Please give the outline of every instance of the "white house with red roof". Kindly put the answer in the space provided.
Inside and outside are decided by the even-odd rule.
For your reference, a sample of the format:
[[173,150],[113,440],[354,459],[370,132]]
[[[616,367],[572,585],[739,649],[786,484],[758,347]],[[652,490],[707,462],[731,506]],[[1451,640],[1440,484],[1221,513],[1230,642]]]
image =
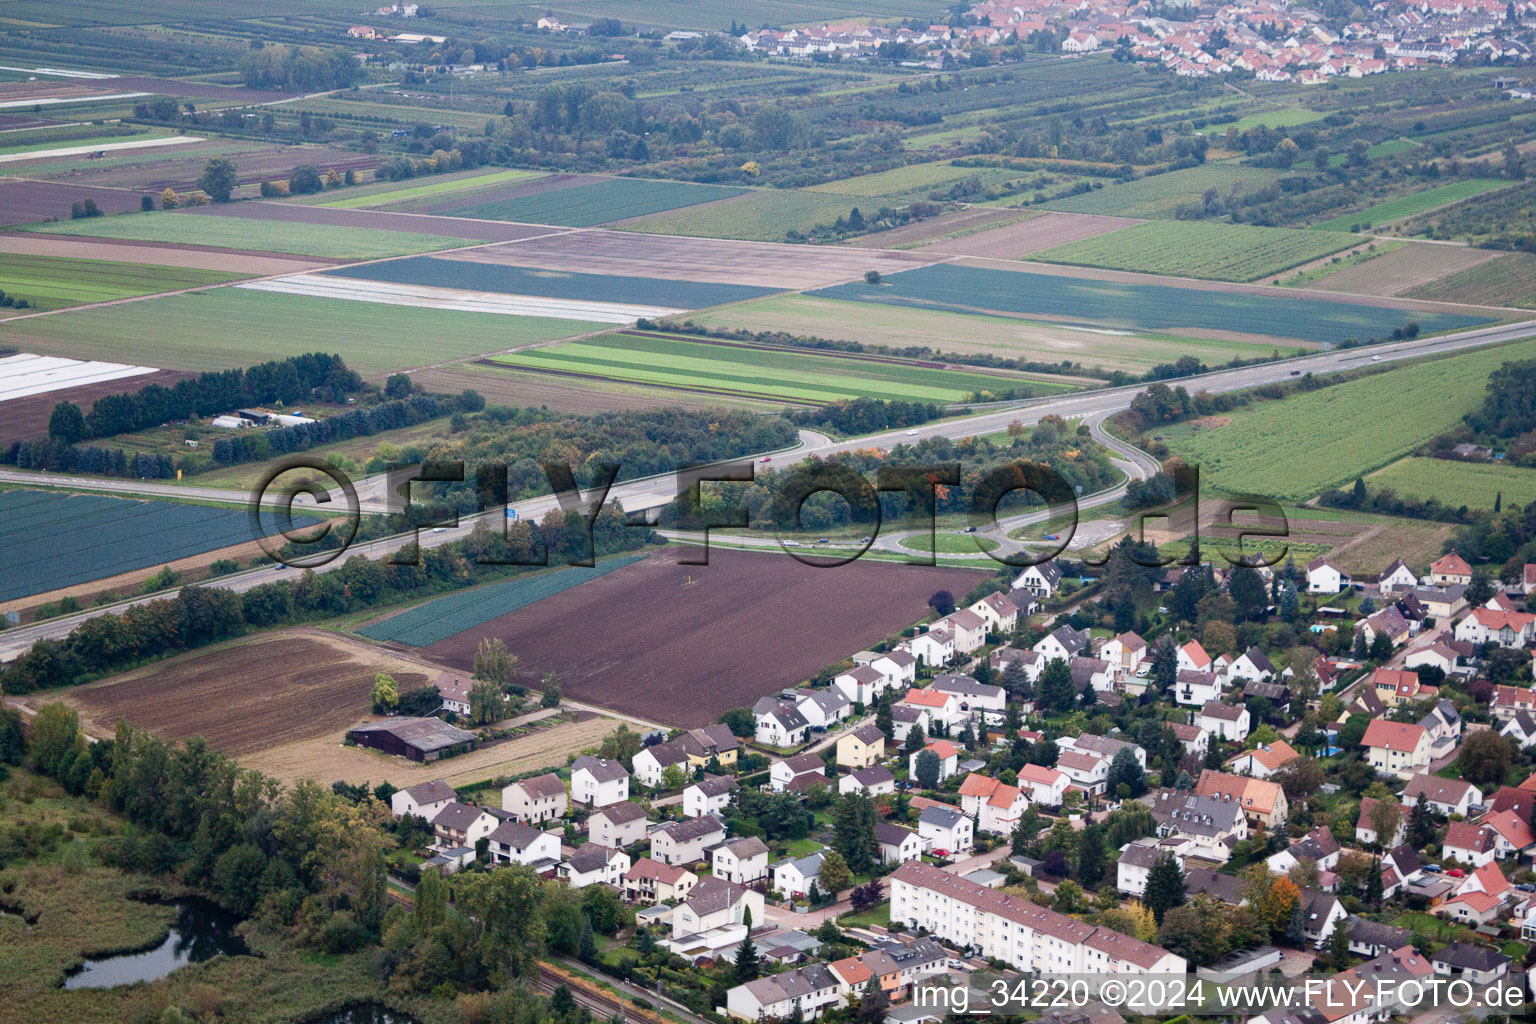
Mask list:
[[1452,822],[1448,828],[1446,838],[1442,848],[1445,856],[1476,868],[1493,862],[1497,855],[1498,834],[1494,829],[1482,824],[1470,822]]
[[1027,794],[1030,802],[1049,807],[1057,807],[1061,804],[1070,781],[1066,774],[1053,768],[1030,764],[1026,764],[1018,770],[1018,787]]
[[1419,725],[1393,722],[1382,719],[1372,719],[1360,743],[1367,749],[1367,760],[1377,772],[1396,775],[1405,780],[1430,767],[1432,743],[1428,731]]
[[1029,799],[1019,788],[978,773],[971,773],[963,781],[959,790],[962,809],[976,820],[978,832],[1007,836],[1013,834],[1020,816],[1029,805]]
[[1469,564],[1453,550],[1430,565],[1430,582],[1438,587],[1454,584],[1470,585],[1472,578],[1472,570]]
[[1490,705],[1490,712],[1495,718],[1507,720],[1522,712],[1536,714],[1536,691],[1529,688],[1506,685],[1498,685]]
[[1500,859],[1511,857],[1521,858],[1536,850],[1536,833],[1529,822],[1513,810],[1504,810],[1486,814],[1478,823],[1493,830],[1495,834],[1495,856]]
[[932,752],[938,757],[940,765],[939,780],[940,784],[958,772],[958,760],[959,748],[946,739],[936,739],[929,742],[923,749],[909,755],[908,776],[915,779],[917,775],[917,763],[923,752]]
[[1492,643],[1504,647],[1522,647],[1528,645],[1536,634],[1536,615],[1524,612],[1505,612],[1484,607],[1474,609],[1456,624],[1454,634],[1456,640],[1480,645]]
[[1177,649],[1177,667],[1181,670],[1197,672],[1213,672],[1213,659],[1196,640],[1192,639]]

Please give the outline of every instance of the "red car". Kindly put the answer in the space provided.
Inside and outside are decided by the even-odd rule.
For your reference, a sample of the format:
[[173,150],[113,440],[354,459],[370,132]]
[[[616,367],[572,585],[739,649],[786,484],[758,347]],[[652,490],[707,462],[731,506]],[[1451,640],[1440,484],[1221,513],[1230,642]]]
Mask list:
[[932,851],[935,857],[947,857],[950,852],[946,849],[936,849]]
[[1457,868],[1447,870],[1445,874],[1449,877],[1460,878],[1465,876],[1465,872],[1461,869]]

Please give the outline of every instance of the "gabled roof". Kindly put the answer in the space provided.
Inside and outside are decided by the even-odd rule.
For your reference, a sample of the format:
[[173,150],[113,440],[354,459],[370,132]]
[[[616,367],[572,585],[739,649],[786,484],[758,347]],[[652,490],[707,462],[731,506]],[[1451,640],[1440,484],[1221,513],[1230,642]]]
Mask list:
[[645,810],[635,803],[628,801],[621,801],[600,808],[592,813],[591,818],[602,816],[615,825],[622,824],[637,820],[643,819],[647,817]]
[[636,881],[649,878],[668,884],[674,884],[691,872],[681,866],[667,865],[648,857],[644,857],[635,862],[625,876],[627,881]]
[[878,843],[898,847],[917,834],[911,830],[890,822],[881,822],[876,825],[876,838]]
[[1424,740],[1426,732],[1422,726],[1376,719],[1369,723],[1361,742],[1363,746],[1374,748],[1383,748],[1397,752],[1413,753]]
[[1197,666],[1207,665],[1212,661],[1211,657],[1197,641],[1192,639],[1179,648]]
[[1443,846],[1446,850],[1453,848],[1479,853],[1492,851],[1495,847],[1495,833],[1493,829],[1471,822],[1454,822],[1449,825]]
[[1047,786],[1054,786],[1065,778],[1064,774],[1052,768],[1033,764],[1025,764],[1019,769],[1017,776],[1020,781]]
[[725,831],[724,826],[711,815],[704,815],[699,817],[666,823],[652,833],[652,838],[663,833],[675,842],[686,843],[718,833],[723,835]]
[[1496,861],[1492,861],[1471,872],[1468,878],[1463,882],[1464,886],[1474,880],[1481,886],[1481,891],[1492,897],[1501,897],[1512,887]]
[[530,799],[544,799],[565,794],[565,784],[560,778],[552,773],[548,773],[521,780],[511,784],[520,788]]
[[455,800],[457,791],[445,781],[440,779],[422,783],[409,787],[404,791],[419,805],[436,803],[442,800]]
[[478,806],[455,801],[445,806],[433,820],[433,825],[460,832],[465,831],[471,826],[487,811],[483,808]]
[[616,761],[602,759],[583,754],[578,756],[571,766],[572,775],[583,770],[588,771],[598,783],[614,781],[628,777],[628,773],[622,764]]
[[721,848],[728,850],[739,859],[745,859],[766,854],[770,851],[764,841],[756,836],[737,838],[724,843]]
[[634,755],[633,759],[648,754],[662,770],[673,765],[687,763],[688,755],[682,744],[676,741],[667,741],[644,747]]
[[720,796],[737,789],[737,784],[733,778],[715,775],[706,774],[690,784],[689,788],[696,788],[706,797]]
[[1245,708],[1227,704],[1217,701],[1209,701],[1201,709],[1200,716],[1234,722],[1240,721],[1242,716],[1247,713]]
[[518,849],[524,849],[544,835],[540,830],[516,821],[504,821],[488,836],[491,842]]
[[1460,575],[1470,575],[1472,570],[1469,564],[1453,550],[1431,564],[1431,574]]
[[950,829],[968,819],[956,808],[934,805],[925,808],[919,818],[919,822],[943,828]]
[[739,741],[727,725],[718,723],[713,725],[691,729],[680,735],[676,741],[690,755],[698,757],[706,757],[719,752],[735,750],[739,747]]
[[1431,956],[1432,962],[1479,972],[1483,972],[1495,970],[1510,963],[1510,958],[1492,949],[1453,941]]
[[570,855],[566,862],[577,874],[587,874],[604,869],[620,852],[596,843],[589,842],[581,845]]
[[1437,776],[1420,773],[1410,778],[1403,791],[1404,800],[1422,798],[1431,802],[1456,805],[1462,802],[1474,788],[1471,783],[1461,779],[1445,779]]
[[1262,650],[1253,645],[1242,655],[1260,672],[1274,673],[1276,670]]
[[1241,777],[1204,769],[1197,781],[1195,792],[1200,795],[1216,795],[1239,801],[1246,811],[1258,814],[1272,814],[1285,798],[1279,785],[1269,781]]
[[872,765],[851,773],[852,777],[862,786],[867,788],[894,781],[894,775],[889,768],[882,765]]
[[884,743],[885,733],[875,723],[866,723],[853,730],[850,735],[867,745],[872,745],[878,742]]
[[1147,642],[1138,634],[1133,631],[1127,631],[1116,636],[1114,639],[1119,642],[1126,650],[1131,651],[1144,650],[1147,646]]
[[1507,810],[1488,814],[1481,819],[1481,823],[1496,831],[1503,839],[1518,851],[1522,851],[1536,844],[1536,835],[1528,822],[1512,811]]

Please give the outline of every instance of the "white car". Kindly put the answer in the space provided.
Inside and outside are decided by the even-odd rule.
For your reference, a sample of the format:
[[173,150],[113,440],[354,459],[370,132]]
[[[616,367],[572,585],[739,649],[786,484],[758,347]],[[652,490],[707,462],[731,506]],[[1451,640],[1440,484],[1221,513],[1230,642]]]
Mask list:
[[918,430],[914,429],[906,431],[906,436],[915,436],[918,434]]

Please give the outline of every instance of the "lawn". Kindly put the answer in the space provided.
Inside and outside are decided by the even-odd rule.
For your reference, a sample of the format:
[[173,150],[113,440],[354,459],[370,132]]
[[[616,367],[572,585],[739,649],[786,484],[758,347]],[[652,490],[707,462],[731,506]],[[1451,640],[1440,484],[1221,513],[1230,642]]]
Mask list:
[[[1248,342],[1182,337],[1164,334],[1078,328],[1009,317],[930,310],[898,305],[882,305],[793,294],[766,298],[692,316],[694,321],[713,326],[782,331],[890,346],[929,346],[947,353],[984,353],[1051,363],[1069,360],[1091,367],[1140,373],[1190,353],[1212,366],[1235,357],[1249,358],[1269,352],[1273,342],[1264,341],[1262,349]],[[1281,345],[1282,352],[1293,354],[1300,350]]]
[[742,195],[746,191],[738,188],[638,178],[614,178],[599,182],[504,199],[492,199],[436,211],[444,215],[515,222],[585,227],[667,211]]
[[714,393],[806,404],[820,404],[858,397],[941,403],[958,402],[976,391],[998,393],[1022,388],[1033,394],[1053,389],[1016,375],[941,369],[901,360],[881,360],[724,342],[702,341],[627,332],[496,356],[494,360],[511,366]]
[[1268,401],[1236,410],[1225,425],[1205,429],[1193,421],[1159,429],[1169,447],[1202,469],[1203,479],[1216,489],[1294,499],[1307,498],[1327,488],[1341,486],[1401,457],[1418,444],[1460,422],[1461,416],[1481,404],[1489,375],[1505,361],[1536,357],[1536,341],[1524,341],[1399,368],[1279,401]]
[[1372,490],[1390,488],[1400,496],[1424,499],[1437,498],[1444,506],[1491,510],[1500,495],[1504,506],[1523,506],[1536,500],[1536,470],[1497,463],[1463,462],[1411,456],[1391,464],[1366,479]]
[[1486,319],[1453,314],[1413,312],[1358,303],[1330,302],[1172,286],[1134,284],[949,264],[939,264],[890,275],[878,286],[855,282],[809,293],[820,297],[972,313],[1010,313],[1065,322],[1174,333],[1193,329],[1232,332],[1316,342],[1339,342],[1348,337],[1383,336],[1413,320],[1428,334],[1484,323]]
[[312,204],[326,207],[347,209],[372,208],[409,200],[439,196],[455,192],[471,190],[513,181],[520,181],[540,177],[540,172],[513,169],[464,177],[455,177],[423,183],[399,182],[380,183],[348,191],[346,196]]
[[661,234],[763,241],[783,241],[790,230],[806,232],[818,225],[831,224],[861,202],[858,198],[807,191],[763,189],[727,202],[682,209],[647,217],[621,226],[630,230]]
[[862,927],[867,928],[872,925],[887,928],[890,923],[890,904],[888,900],[880,903],[873,907],[860,912],[844,914],[837,919],[838,924],[847,927]]
[[1509,184],[1508,180],[1492,179],[1467,179],[1413,193],[1378,203],[1350,214],[1341,215],[1311,226],[1311,230],[1330,231],[1360,230],[1417,215],[1442,206],[1478,195]]
[[1198,203],[1206,190],[1213,188],[1225,196],[1237,185],[1245,191],[1255,191],[1273,183],[1280,173],[1273,170],[1217,164],[1206,164],[1195,167],[1141,178],[1121,184],[1112,184],[1081,195],[1068,197],[1045,204],[1045,208],[1058,211],[1149,218],[1172,217],[1178,205]]
[[200,371],[244,367],[259,359],[277,359],[320,351],[338,353],[357,372],[378,376],[403,369],[606,329],[606,325],[578,321],[489,314],[370,303],[233,288],[219,288],[0,324],[0,345],[39,353]]
[[746,300],[775,293],[778,289],[756,286],[527,269],[508,265],[426,257],[414,257],[325,271],[329,275],[406,284],[577,300],[643,304],[692,309]]
[[1536,308],[1536,255],[1525,253],[1509,253],[1486,262],[1445,276],[1409,291],[1407,295],[1414,298],[1528,308]]
[[159,242],[294,254],[346,260],[375,259],[472,245],[470,240],[409,232],[197,214],[173,211],[129,214],[34,225],[24,230],[130,241]]
[[1147,222],[1045,250],[1028,257],[1032,260],[1229,281],[1248,282],[1266,278],[1358,243],[1357,236],[1336,232],[1307,231],[1188,220]]
[[992,551],[998,547],[997,542],[981,536],[943,532],[936,532],[933,537],[931,547],[927,536],[917,535],[904,538],[899,541],[900,546],[907,549],[925,553],[931,551],[941,554],[971,554]]
[[27,300],[35,309],[46,310],[226,282],[244,276],[228,272],[71,258],[0,254],[0,286],[6,295]]

